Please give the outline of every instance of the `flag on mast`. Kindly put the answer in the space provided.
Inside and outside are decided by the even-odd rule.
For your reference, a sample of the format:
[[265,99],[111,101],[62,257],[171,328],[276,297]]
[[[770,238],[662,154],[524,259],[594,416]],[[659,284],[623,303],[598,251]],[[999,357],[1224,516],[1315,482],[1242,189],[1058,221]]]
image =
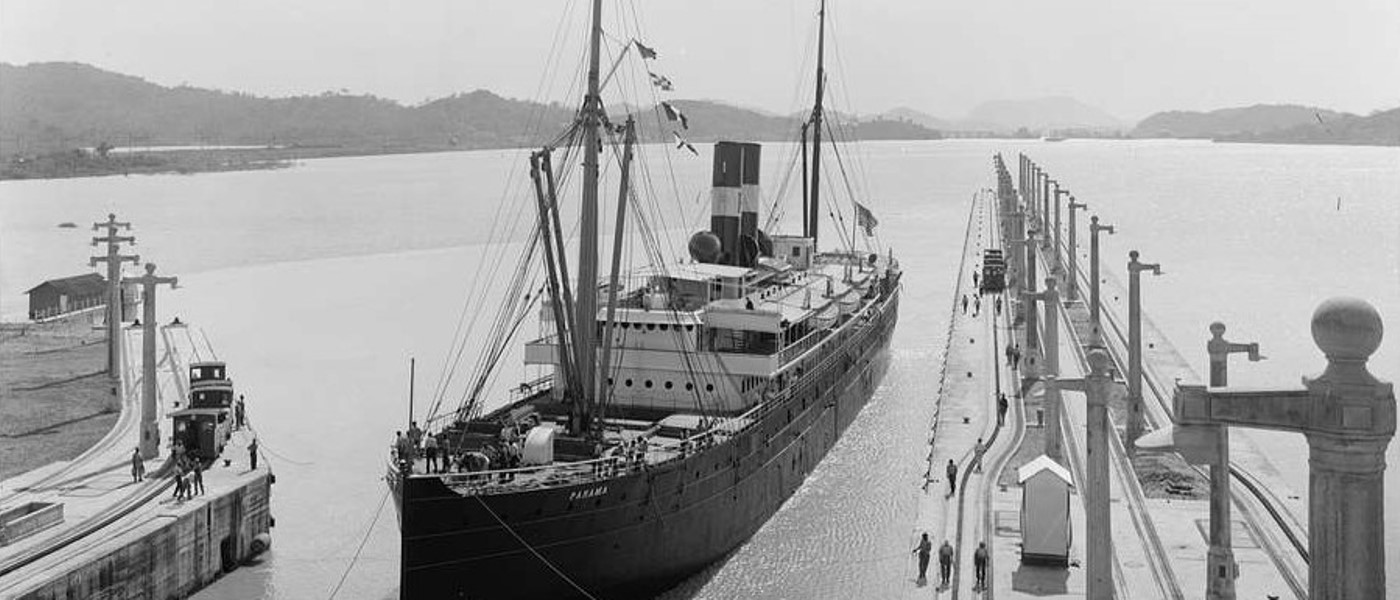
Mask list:
[[670,103],[662,101],[661,105],[669,121],[675,121],[679,120],[683,128],[684,129],[688,129],[688,118],[677,108]]
[[698,152],[694,146],[683,138],[681,137],[679,133],[673,131],[672,134],[674,139],[677,143],[676,149],[680,149],[683,148],[688,150],[693,154],[698,156]]
[[870,210],[859,202],[853,201],[855,209],[856,224],[864,231],[866,236],[874,236],[873,230],[878,224],[878,220]]
[[640,55],[644,59],[655,59],[657,55],[656,51],[652,48],[646,46],[639,41],[634,39],[633,41]]
[[652,72],[648,71],[652,84],[664,91],[673,91],[673,84],[669,79],[665,77]]

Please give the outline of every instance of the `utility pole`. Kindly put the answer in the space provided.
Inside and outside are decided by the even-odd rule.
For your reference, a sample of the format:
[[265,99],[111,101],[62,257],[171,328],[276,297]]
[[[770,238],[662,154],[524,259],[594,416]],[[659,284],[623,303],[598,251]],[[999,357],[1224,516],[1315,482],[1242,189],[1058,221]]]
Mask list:
[[1087,208],[1087,204],[1077,202],[1075,197],[1071,194],[1068,202],[1069,216],[1068,234],[1069,238],[1069,246],[1066,250],[1068,257],[1069,267],[1066,279],[1067,286],[1066,295],[1068,301],[1073,302],[1078,300],[1077,265],[1077,210]]
[[1091,298],[1090,307],[1092,330],[1092,338],[1089,344],[1102,347],[1103,345],[1100,315],[1101,310],[1100,291],[1100,273],[1099,232],[1105,232],[1112,235],[1116,232],[1113,225],[1099,225],[1099,219],[1096,215],[1091,217],[1090,231],[1091,235],[1090,272],[1091,280],[1090,284]]
[[[1026,234],[1026,287],[1022,294],[1022,299],[1033,297],[1037,290],[1036,283],[1036,258],[1035,239],[1038,233],[1034,230],[1028,230]],[[1026,330],[1025,334],[1026,342],[1026,352],[1032,352],[1039,347],[1038,320],[1036,307],[1032,302],[1026,309]]]
[[108,291],[106,314],[106,323],[108,343],[108,365],[107,372],[112,379],[119,380],[121,376],[121,327],[122,317],[121,294],[121,262],[137,263],[140,258],[136,255],[121,255],[119,244],[126,243],[135,244],[135,236],[120,236],[116,233],[118,229],[130,230],[130,222],[117,222],[114,214],[109,214],[109,221],[93,224],[92,230],[106,229],[106,235],[101,237],[93,237],[91,245],[95,247],[101,242],[105,242],[108,250],[104,256],[90,257],[90,266],[96,267],[98,263],[106,263]]
[[[1046,173],[1042,172],[1043,183],[1042,188],[1042,224],[1041,231],[1045,233],[1042,238],[1042,248],[1050,251],[1053,240],[1053,233],[1048,231],[1052,227],[1051,212],[1050,206],[1052,193],[1050,189],[1051,177]],[[1051,266],[1047,265],[1047,272]]]
[[[1222,426],[1209,426],[1217,448],[1210,466],[1211,497],[1210,510],[1210,543],[1207,560],[1207,599],[1212,600],[1232,600],[1236,597],[1235,582],[1238,576],[1238,567],[1233,556],[1231,534],[1229,452],[1229,428]],[[1223,337],[1226,327],[1223,323],[1215,322],[1209,326],[1212,337],[1206,344],[1210,363],[1210,387],[1224,387],[1228,385],[1228,355],[1232,353],[1246,353],[1250,361],[1260,361],[1259,343],[1237,344],[1226,341]]]
[[1112,569],[1112,541],[1110,504],[1108,403],[1112,397],[1122,393],[1122,385],[1113,380],[1110,373],[1111,359],[1103,348],[1094,348],[1086,355],[1091,371],[1082,379],[1064,379],[1048,378],[1049,387],[1085,392],[1087,406],[1087,426],[1086,463],[1088,484],[1085,493],[1085,512],[1087,540],[1087,576],[1086,597],[1090,600],[1111,600],[1113,596]]
[[1130,443],[1140,437],[1144,428],[1142,384],[1141,286],[1140,275],[1142,271],[1150,271],[1155,275],[1160,276],[1162,272],[1159,264],[1139,263],[1139,252],[1133,249],[1129,254],[1128,270],[1129,274],[1129,327],[1128,404],[1128,414],[1127,435]]
[[158,285],[169,284],[173,288],[177,287],[178,277],[160,277],[155,275],[156,265],[152,263],[145,263],[145,276],[133,278],[134,282],[142,286],[143,294],[143,313],[142,400],[140,454],[145,459],[155,458],[158,453],[160,437],[157,419],[156,342],[156,289]]
[[1052,254],[1055,258],[1055,268],[1063,270],[1064,261],[1061,253],[1063,248],[1062,243],[1061,198],[1062,195],[1068,195],[1069,191],[1061,188],[1058,182],[1056,182],[1054,196],[1054,242],[1053,246],[1054,250]]

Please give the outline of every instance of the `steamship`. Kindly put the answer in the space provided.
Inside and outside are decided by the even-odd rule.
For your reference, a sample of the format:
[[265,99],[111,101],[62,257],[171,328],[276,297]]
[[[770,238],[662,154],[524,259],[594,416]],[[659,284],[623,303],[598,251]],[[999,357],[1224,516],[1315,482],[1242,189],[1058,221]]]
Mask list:
[[[714,143],[708,229],[690,236],[687,259],[665,260],[663,251],[648,252],[648,264],[623,269],[621,241],[599,258],[599,156],[608,146],[619,181],[615,221],[642,231],[647,210],[638,210],[632,162],[639,147],[635,122],[615,123],[603,109],[600,78],[601,0],[593,0],[587,90],[573,122],[557,143],[531,154],[533,236],[524,251],[542,270],[539,288],[513,280],[509,289],[541,291],[509,294],[480,364],[494,368],[527,314],[540,321],[541,336],[525,343],[523,362],[543,375],[512,388],[488,410],[489,368],[476,375],[460,407],[429,418],[426,429],[453,464],[447,471],[428,468],[424,457],[402,444],[389,460],[386,478],[397,507],[401,541],[400,598],[646,598],[668,589],[732,551],[757,531],[816,467],[868,401],[888,366],[887,347],[897,321],[902,272],[893,253],[874,246],[875,215],[852,198],[850,230],[832,222],[836,240],[819,245],[822,181],[823,145],[823,72],[825,5],[819,11],[816,101],[801,130],[802,197],[801,234],[769,234],[760,224],[760,145],[726,141]],[[582,155],[577,260],[569,266],[559,209],[560,165],[574,165]]]

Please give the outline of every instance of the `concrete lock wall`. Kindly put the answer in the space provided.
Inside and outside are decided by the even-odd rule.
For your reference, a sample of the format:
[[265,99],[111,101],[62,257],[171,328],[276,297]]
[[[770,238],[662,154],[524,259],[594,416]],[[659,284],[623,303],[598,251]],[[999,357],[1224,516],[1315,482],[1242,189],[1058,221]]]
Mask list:
[[87,597],[161,599],[186,598],[249,558],[253,538],[268,531],[270,522],[268,477],[260,476],[187,512],[155,516],[123,536],[131,541],[103,555],[73,566],[67,573],[58,575],[50,582],[19,597],[24,600],[55,600]]

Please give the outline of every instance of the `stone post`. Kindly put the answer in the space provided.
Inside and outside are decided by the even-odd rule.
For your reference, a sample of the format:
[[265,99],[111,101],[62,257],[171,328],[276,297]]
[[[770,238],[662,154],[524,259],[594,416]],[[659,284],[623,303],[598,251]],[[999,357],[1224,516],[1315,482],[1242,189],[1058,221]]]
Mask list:
[[1129,356],[1128,375],[1128,412],[1127,435],[1129,443],[1128,447],[1132,449],[1131,442],[1141,436],[1144,426],[1142,383],[1141,285],[1140,278],[1141,271],[1150,271],[1159,277],[1162,273],[1159,264],[1139,263],[1139,252],[1133,249],[1129,254],[1128,272],[1129,276],[1129,329],[1128,352]]
[[1110,373],[1111,359],[1103,348],[1094,348],[1086,355],[1091,371],[1082,379],[1066,379],[1046,378],[1050,387],[1085,392],[1087,406],[1087,435],[1086,454],[1087,486],[1084,497],[1087,540],[1086,557],[1087,580],[1086,597],[1091,600],[1111,600],[1114,594],[1112,576],[1112,538],[1110,504],[1109,457],[1108,437],[1111,433],[1108,421],[1108,404],[1112,396],[1121,393],[1121,385],[1113,380]]
[[143,374],[140,452],[143,458],[148,459],[154,458],[158,453],[160,437],[157,419],[156,342],[157,331],[155,306],[157,285],[168,284],[175,288],[179,282],[177,277],[159,277],[155,275],[156,265],[147,262],[145,266],[146,275],[132,279],[143,287],[143,355],[142,360]]
[[1356,298],[1334,298],[1323,302],[1313,314],[1311,326],[1314,341],[1328,359],[1326,369],[1316,377],[1304,377],[1302,389],[1239,389],[1179,384],[1172,403],[1179,424],[1244,426],[1304,433],[1310,447],[1309,522],[1309,587],[1312,600],[1355,600],[1386,597],[1385,531],[1383,510],[1385,451],[1396,428],[1396,404],[1392,384],[1373,377],[1366,365],[1383,338],[1383,323],[1374,306]]
[[1077,202],[1075,198],[1071,193],[1068,204],[1069,218],[1068,232],[1069,246],[1066,250],[1068,257],[1069,266],[1066,281],[1067,285],[1066,296],[1068,302],[1078,301],[1077,262],[1077,210],[1087,208],[1087,204]]
[[1100,316],[1101,307],[1100,296],[1100,277],[1099,232],[1105,232],[1111,235],[1115,233],[1114,225],[1099,225],[1099,219],[1096,215],[1091,217],[1090,231],[1091,235],[1090,268],[1090,290],[1091,294],[1090,309],[1092,329],[1090,345],[1103,346]]
[[120,229],[130,230],[130,222],[117,222],[114,214],[110,214],[107,222],[93,223],[92,230],[106,229],[106,235],[101,237],[93,237],[91,245],[95,247],[100,242],[106,242],[107,250],[105,256],[90,257],[90,266],[96,267],[98,263],[106,263],[108,291],[106,310],[106,323],[108,347],[107,373],[112,379],[119,380],[121,376],[121,354],[122,350],[121,335],[122,308],[121,295],[121,262],[137,263],[140,258],[136,255],[124,255],[120,253],[119,243],[135,244],[135,236],[119,236],[115,233]]

